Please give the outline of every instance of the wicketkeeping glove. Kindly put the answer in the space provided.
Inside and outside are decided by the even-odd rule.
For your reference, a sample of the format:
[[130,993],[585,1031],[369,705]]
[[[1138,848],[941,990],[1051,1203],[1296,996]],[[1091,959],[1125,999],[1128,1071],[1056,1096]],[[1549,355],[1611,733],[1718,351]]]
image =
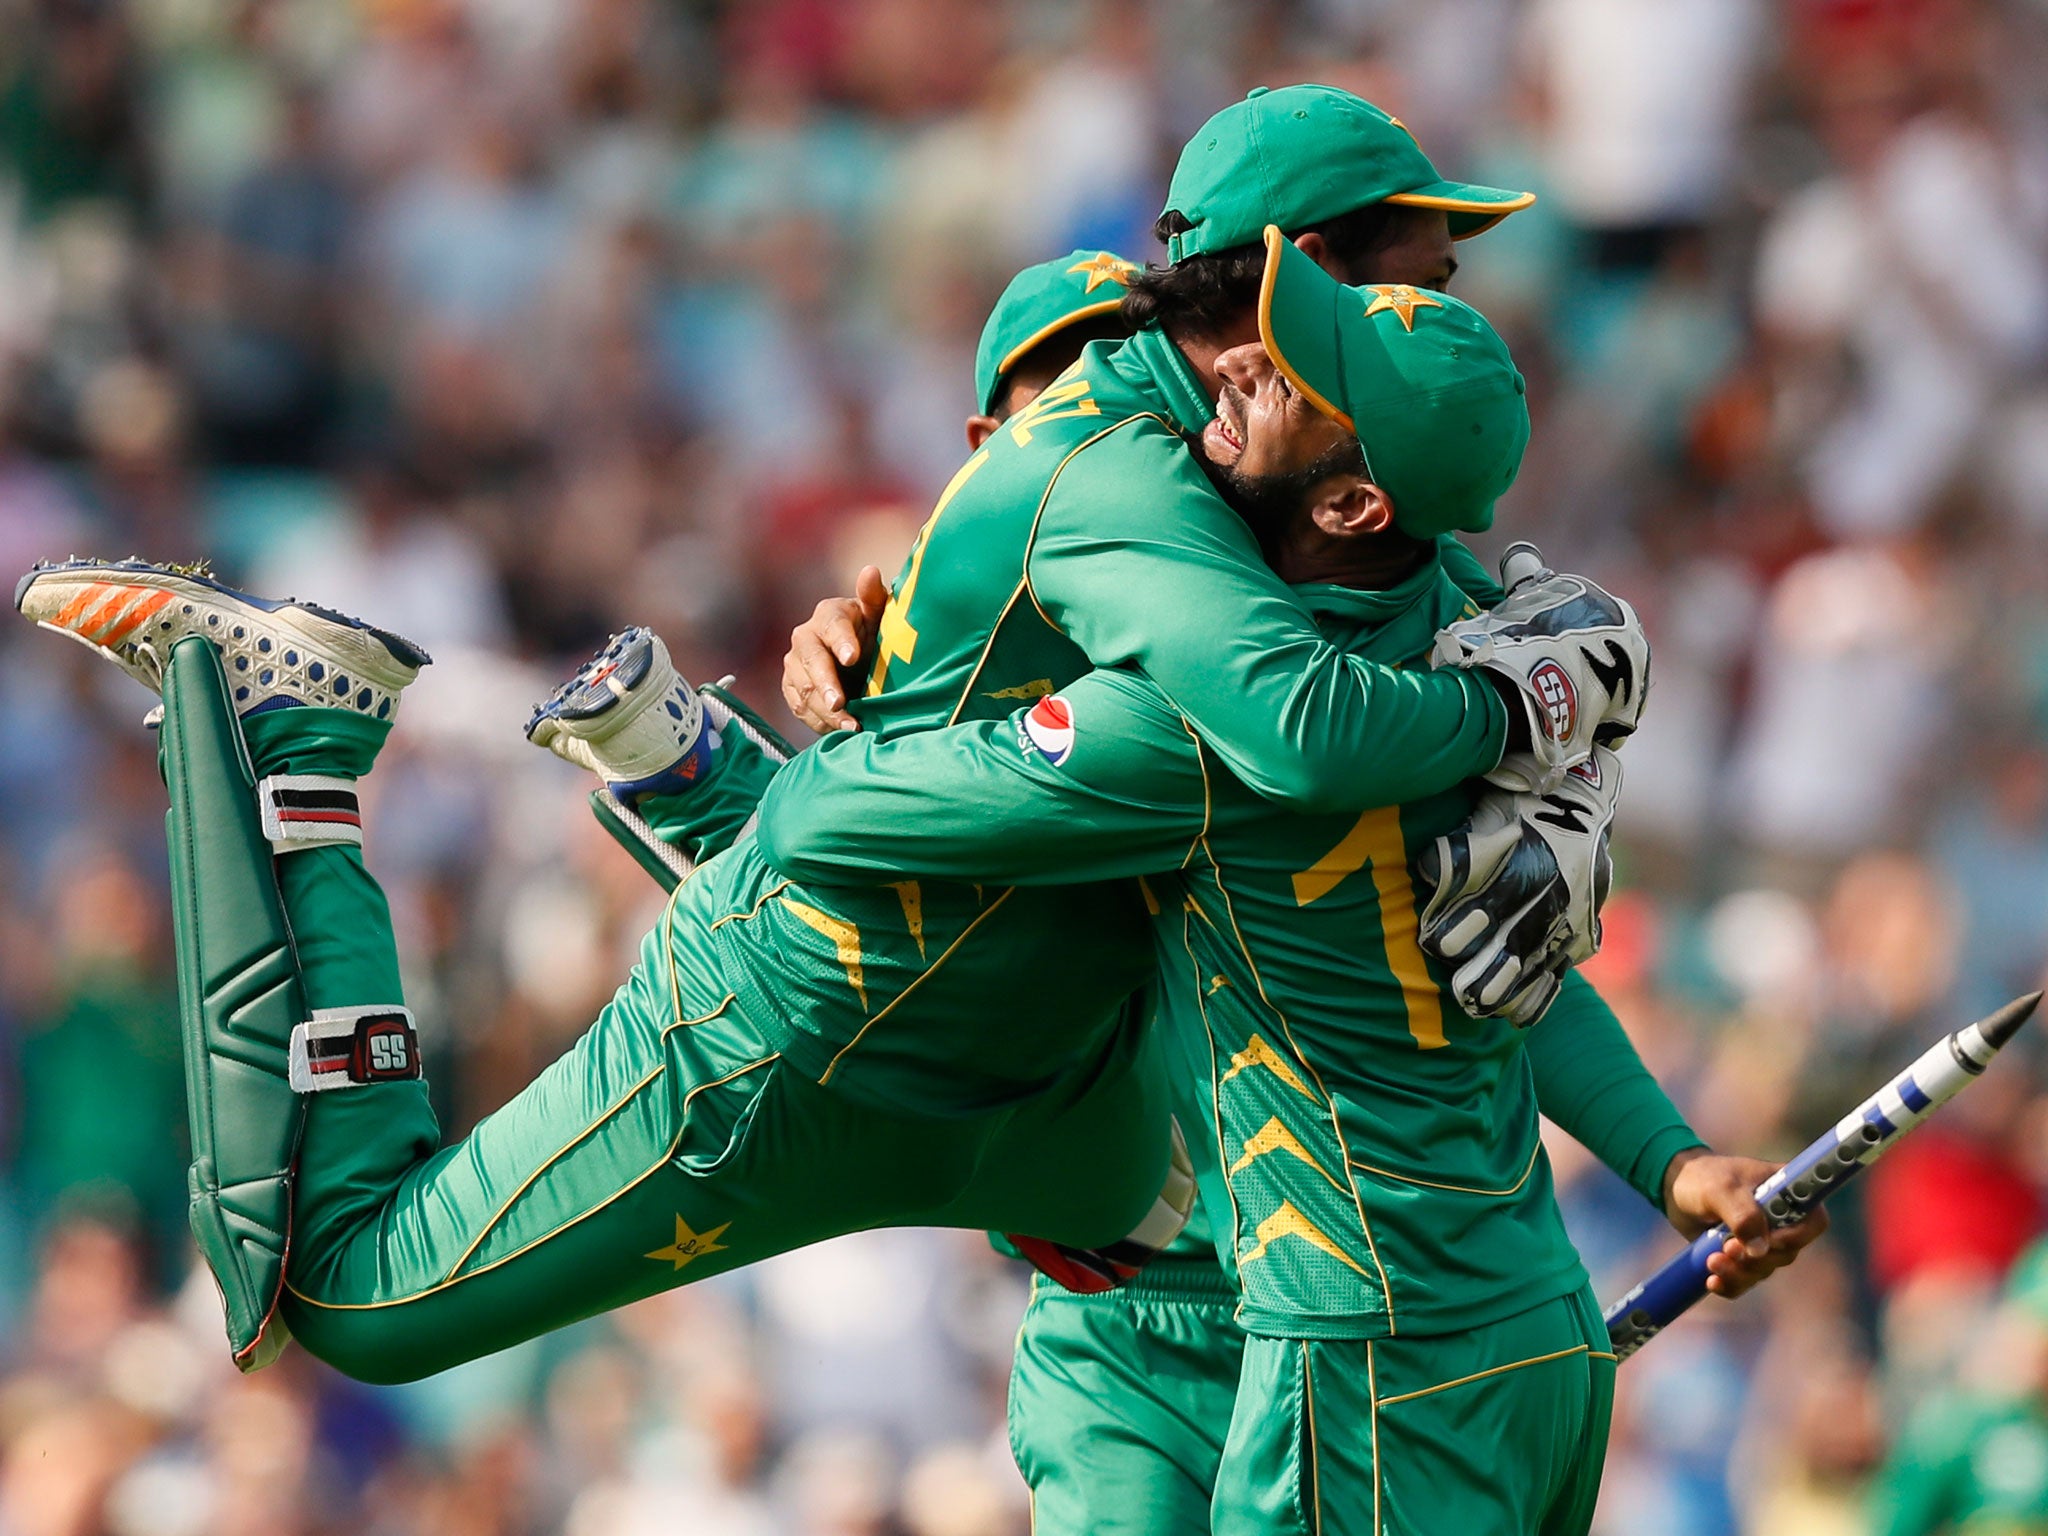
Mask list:
[[1537,1021],[1555,997],[1563,970],[1598,951],[1601,933],[1599,913],[1611,885],[1610,827],[1623,776],[1615,753],[1596,746],[1585,762],[1567,771],[1559,788],[1545,795],[1491,789],[1482,795],[1471,819],[1422,850],[1415,861],[1415,879],[1431,894],[1420,915],[1419,943],[1454,968],[1451,988],[1460,1006],[1474,1017],[1501,1017],[1521,1028]]
[[[1586,760],[1594,744],[1614,745],[1637,729],[1649,683],[1650,649],[1640,621],[1631,606],[1584,577],[1542,570],[1512,585],[1503,601],[1489,612],[1449,626],[1437,634],[1433,665],[1485,669],[1504,679],[1527,713],[1531,751],[1510,752],[1486,778],[1505,789],[1541,793],[1556,789],[1566,769]],[[1516,546],[1535,559],[1531,546]]]

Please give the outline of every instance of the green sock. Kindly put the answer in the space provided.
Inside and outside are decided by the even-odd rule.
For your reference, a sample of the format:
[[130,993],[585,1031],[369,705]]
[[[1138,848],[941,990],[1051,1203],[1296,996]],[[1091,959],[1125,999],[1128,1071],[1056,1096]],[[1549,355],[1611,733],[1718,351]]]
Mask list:
[[[404,1004],[388,902],[364,864],[360,846],[336,845],[282,853],[276,861],[280,889],[293,931],[309,1008]],[[391,725],[337,709],[295,707],[254,714],[240,722],[258,778],[281,774],[316,774],[359,779],[368,773]]]
[[[404,1173],[438,1146],[439,1130],[422,1080],[309,1095],[297,1181],[291,1271],[318,1270],[337,1242],[379,1209]],[[277,879],[294,940],[308,1008],[404,1005],[388,901],[365,865],[360,846],[333,845],[284,853],[276,858]],[[241,723],[258,778],[283,773],[306,773],[361,778],[369,772],[391,725],[337,709],[293,707],[256,714]]]

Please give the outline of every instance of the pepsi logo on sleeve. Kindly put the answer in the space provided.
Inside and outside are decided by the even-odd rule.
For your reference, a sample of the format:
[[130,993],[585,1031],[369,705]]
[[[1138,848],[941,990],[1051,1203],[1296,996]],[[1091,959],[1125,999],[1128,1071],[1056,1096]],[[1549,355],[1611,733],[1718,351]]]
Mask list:
[[1028,757],[1033,751],[1042,754],[1051,766],[1061,766],[1070,756],[1074,746],[1075,732],[1071,707],[1063,697],[1053,695],[1041,699],[1027,712],[1020,724],[1020,746]]

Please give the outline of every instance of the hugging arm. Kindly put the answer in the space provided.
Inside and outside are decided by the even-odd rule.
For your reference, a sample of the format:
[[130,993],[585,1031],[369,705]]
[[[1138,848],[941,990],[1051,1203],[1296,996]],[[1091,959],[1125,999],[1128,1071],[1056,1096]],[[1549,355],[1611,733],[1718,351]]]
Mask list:
[[[1043,614],[1079,645],[1097,667],[1137,667],[1152,679],[1237,777],[1265,798],[1301,810],[1357,810],[1422,798],[1494,769],[1507,741],[1508,711],[1494,685],[1468,672],[1399,670],[1346,653],[1329,643],[1299,600],[1266,565],[1247,526],[1215,495],[1202,472],[1176,442],[1138,496],[1113,461],[1080,453],[1049,490],[1028,560],[1028,592]],[[1141,421],[1125,431],[1163,430]]]
[[783,873],[800,880],[839,881],[925,877],[1007,885],[1064,885],[1177,869],[1203,828],[1205,803],[1199,750],[1179,714],[1147,680],[1133,673],[1098,670],[1052,698],[1003,720],[976,722],[879,741],[872,733],[841,733],[818,744],[784,767],[762,802],[757,834],[763,852]]

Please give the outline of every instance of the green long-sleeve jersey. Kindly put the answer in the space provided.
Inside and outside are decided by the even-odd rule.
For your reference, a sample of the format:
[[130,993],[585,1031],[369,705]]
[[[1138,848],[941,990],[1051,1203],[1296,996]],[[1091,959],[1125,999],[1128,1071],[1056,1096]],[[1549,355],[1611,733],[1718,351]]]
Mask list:
[[[1357,808],[1444,789],[1494,766],[1505,738],[1506,709],[1492,687],[1465,674],[1397,672],[1329,644],[1299,600],[1266,567],[1246,526],[1215,493],[1181,435],[1205,422],[1211,408],[1176,347],[1153,331],[1115,347],[1099,344],[963,464],[916,541],[882,619],[867,690],[854,711],[878,741],[967,720],[998,718],[1100,666],[1141,665],[1247,785],[1286,801]],[[1152,967],[1142,911],[1124,884],[1020,889],[912,876],[882,891],[821,874],[797,889],[745,840],[697,876],[717,882],[715,940],[734,1000],[790,1061],[846,1092],[937,1110],[1020,1099],[1085,1058]],[[1035,1001],[1017,995],[1013,979],[1068,949],[1062,997]]]
[[[1232,1236],[1247,1329],[1290,1337],[1368,1337],[1472,1327],[1579,1288],[1585,1273],[1561,1225],[1539,1133],[1538,1104],[1655,1202],[1670,1156],[1697,1142],[1596,994],[1577,977],[1533,1032],[1460,1012],[1441,964],[1420,950],[1409,853],[1470,814],[1470,788],[1429,789],[1370,811],[1288,811],[1252,792],[1156,682],[1131,669],[1100,669],[1011,718],[894,740],[854,734],[826,742],[788,766],[763,801],[757,837],[770,862],[792,874],[923,874],[1015,885],[1140,875],[1160,962],[1162,1024],[1205,1108],[1204,1201]],[[1421,664],[1438,629],[1472,609],[1440,556],[1387,592],[1302,588],[1333,643],[1392,664]],[[1036,960],[1033,986],[1051,997],[1092,940],[1076,930]]]

